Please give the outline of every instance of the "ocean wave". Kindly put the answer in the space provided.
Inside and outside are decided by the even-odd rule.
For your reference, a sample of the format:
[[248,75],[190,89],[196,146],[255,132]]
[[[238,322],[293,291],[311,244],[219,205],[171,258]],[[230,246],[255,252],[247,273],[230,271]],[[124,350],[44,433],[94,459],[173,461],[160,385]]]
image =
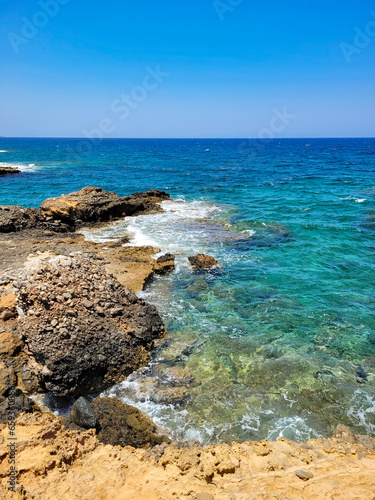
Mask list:
[[354,196],[347,196],[349,197],[341,198],[339,199],[344,201],[348,200],[349,201],[353,201],[357,203],[362,203],[367,201],[367,199],[363,198],[358,198]]
[[351,401],[351,405],[349,409],[347,414],[352,420],[355,425],[361,428],[361,432],[372,436],[375,432],[375,424],[371,422],[373,422],[373,416],[375,412],[375,398],[366,391],[361,389],[357,389],[354,393]]

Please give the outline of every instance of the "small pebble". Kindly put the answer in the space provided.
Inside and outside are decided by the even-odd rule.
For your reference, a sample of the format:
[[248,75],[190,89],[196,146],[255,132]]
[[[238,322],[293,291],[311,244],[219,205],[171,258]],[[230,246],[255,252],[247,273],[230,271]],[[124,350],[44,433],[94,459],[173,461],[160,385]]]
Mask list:
[[310,475],[306,472],[302,470],[296,470],[295,473],[297,477],[304,481],[308,481],[310,479]]

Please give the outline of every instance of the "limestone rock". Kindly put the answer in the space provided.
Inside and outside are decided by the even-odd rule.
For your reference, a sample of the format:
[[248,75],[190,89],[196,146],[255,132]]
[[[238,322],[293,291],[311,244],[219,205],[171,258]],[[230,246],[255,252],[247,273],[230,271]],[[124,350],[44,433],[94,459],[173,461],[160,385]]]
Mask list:
[[40,209],[43,214],[51,216],[55,219],[59,219],[73,226],[75,221],[88,222],[107,221],[113,218],[133,215],[139,212],[143,212],[154,204],[170,197],[167,193],[160,191],[151,191],[144,193],[136,193],[133,195],[125,197],[120,197],[115,192],[106,191],[98,187],[86,187],[81,190],[68,194],[64,194],[59,197],[50,198],[46,200],[41,204]]

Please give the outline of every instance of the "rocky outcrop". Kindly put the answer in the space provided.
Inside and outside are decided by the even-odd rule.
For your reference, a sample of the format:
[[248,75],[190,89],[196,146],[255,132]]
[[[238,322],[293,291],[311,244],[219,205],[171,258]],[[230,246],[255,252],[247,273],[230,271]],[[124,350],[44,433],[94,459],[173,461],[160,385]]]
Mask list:
[[147,363],[149,350],[153,347],[154,340],[163,336],[165,332],[164,326],[155,308],[137,297],[132,291],[123,286],[103,269],[102,259],[96,255],[88,256],[76,255],[72,257],[58,256],[40,265],[35,270],[13,284],[19,307],[22,313],[18,321],[18,333],[39,365],[39,377],[41,388],[57,395],[79,395],[98,391],[122,380],[137,368]]
[[28,229],[40,229],[44,231],[51,231],[59,233],[67,232],[70,227],[59,220],[55,220],[51,217],[41,214],[39,210],[34,208],[25,208],[18,206],[0,206],[0,233],[10,233]]
[[17,231],[24,229],[29,226],[31,222],[37,218],[38,211],[35,209],[28,209],[18,206],[0,206],[0,232],[5,233]]
[[202,254],[199,254],[195,256],[188,257],[188,259],[190,263],[195,270],[206,270],[218,265],[217,261],[214,257]]
[[206,447],[162,444],[148,450],[126,447],[122,448],[100,443],[94,430],[82,432],[69,430],[62,425],[62,421],[49,415],[25,414],[19,417],[16,423],[17,441],[17,481],[15,493],[8,491],[9,469],[9,427],[0,425],[0,498],[16,500],[48,500],[55,498],[90,500],[125,499],[169,500],[186,498],[192,500],[283,499],[305,499],[369,500],[373,498],[375,489],[375,439],[365,445],[346,441],[343,433],[328,439],[320,439],[297,443],[281,438],[275,442],[269,441],[221,444]]
[[2,176],[8,174],[18,174],[22,172],[18,169],[13,167],[0,167],[0,176]]
[[136,193],[130,196],[122,197],[113,192],[105,191],[98,187],[86,187],[79,191],[46,200],[40,206],[41,213],[63,221],[73,226],[77,221],[88,222],[107,221],[113,218],[131,216],[137,213],[147,211],[154,207],[163,200],[169,199],[169,195],[165,192],[156,190],[143,193]]
[[129,196],[121,197],[116,194],[97,187],[86,187],[79,191],[46,200],[42,203],[40,209],[32,208],[25,208],[18,206],[0,206],[0,233],[5,233],[19,231],[27,229],[39,229],[61,233],[73,230],[82,223],[92,223],[111,220],[115,218],[161,210],[160,203],[164,200],[170,199],[169,195],[163,191],[153,190],[142,193],[135,193]]
[[175,256],[169,253],[167,253],[157,258],[155,268],[155,273],[160,274],[166,274],[172,272],[175,268]]

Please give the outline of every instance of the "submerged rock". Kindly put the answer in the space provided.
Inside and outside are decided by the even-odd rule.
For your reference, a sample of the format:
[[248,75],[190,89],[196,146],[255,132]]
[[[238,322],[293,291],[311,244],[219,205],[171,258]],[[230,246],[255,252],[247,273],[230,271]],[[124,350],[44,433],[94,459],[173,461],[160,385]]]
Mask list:
[[214,257],[202,254],[199,254],[195,256],[188,257],[188,259],[190,263],[195,270],[202,270],[209,269],[213,267],[218,265],[217,261]]
[[167,436],[157,434],[157,428],[150,418],[145,414],[136,408],[125,404],[115,398],[96,398],[93,403],[93,406],[101,429],[98,435],[98,440],[105,444],[124,446],[132,446],[136,448],[148,448],[153,446],[171,442]]

